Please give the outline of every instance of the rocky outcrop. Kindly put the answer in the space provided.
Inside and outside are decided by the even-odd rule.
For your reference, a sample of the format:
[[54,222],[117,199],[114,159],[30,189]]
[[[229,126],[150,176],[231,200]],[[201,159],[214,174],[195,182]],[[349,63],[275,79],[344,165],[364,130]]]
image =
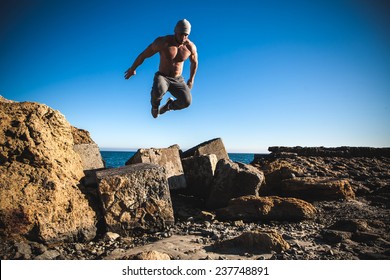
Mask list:
[[3,98],[0,102],[0,202],[0,221],[2,234],[14,238],[18,236],[47,243],[62,241],[89,240],[95,237],[96,229],[96,217],[87,200],[78,187],[79,181],[84,175],[80,157],[73,151],[73,143],[72,128],[63,115],[43,104],[27,102],[5,102]]
[[217,158],[217,160],[225,159],[229,159],[229,157],[226,151],[225,147],[221,138],[216,138],[202,143],[182,153],[182,158],[187,158],[185,157],[204,155],[211,154],[215,154]]
[[289,196],[303,199],[311,201],[320,200],[354,199],[356,197],[348,180],[343,179],[327,178],[323,177],[319,178],[302,177],[298,177],[284,180],[283,179],[282,184],[281,193],[286,196]]
[[349,146],[331,148],[321,147],[299,147],[301,146],[293,147],[288,147],[274,146],[267,149],[271,152],[278,155],[281,154],[285,156],[304,156],[327,157],[345,157],[349,158],[354,157],[390,157],[390,148],[383,148],[361,147],[347,147]]
[[264,180],[264,176],[262,172],[252,166],[237,162],[237,163],[230,160],[222,159],[217,164],[214,179],[211,188],[209,196],[206,203],[207,207],[211,209],[221,208],[227,205],[230,199],[242,196],[251,195],[258,195],[262,184]]
[[294,198],[285,198],[273,196],[266,197],[248,196],[244,196],[238,198],[232,199],[227,207],[219,209],[216,211],[218,219],[225,220],[263,221],[298,221],[315,218],[316,212],[316,208],[311,204],[302,200]]
[[186,182],[181,161],[178,146],[172,146],[168,148],[156,149],[157,148],[144,149],[139,149],[126,163],[126,165],[140,163],[150,163],[159,165],[165,168],[166,173],[168,180],[170,189],[181,189],[186,188]]
[[[266,185],[261,190],[267,190],[266,195],[282,195],[281,191],[284,185],[283,180],[295,181],[297,187],[304,185],[309,186],[312,181],[325,181],[330,179],[336,181],[345,182],[344,187],[350,185],[355,196],[369,195],[367,198],[374,201],[381,200],[390,205],[390,198],[388,185],[390,184],[390,160],[386,157],[326,157],[300,156],[288,157],[285,155],[281,157],[277,154],[271,154],[266,157],[256,157],[252,164],[264,172],[266,179]],[[334,193],[327,198],[325,193],[317,195],[317,199],[328,200],[333,199],[338,196]],[[352,198],[353,194],[344,196],[347,198]],[[306,180],[307,184],[302,181]]]
[[96,172],[99,183],[99,190],[103,205],[106,225],[110,231],[117,233],[123,236],[129,236],[138,230],[147,231],[154,231],[163,230],[174,223],[174,219],[172,206],[167,179],[164,168],[158,165],[141,163],[142,164],[134,164],[118,168],[104,170]]

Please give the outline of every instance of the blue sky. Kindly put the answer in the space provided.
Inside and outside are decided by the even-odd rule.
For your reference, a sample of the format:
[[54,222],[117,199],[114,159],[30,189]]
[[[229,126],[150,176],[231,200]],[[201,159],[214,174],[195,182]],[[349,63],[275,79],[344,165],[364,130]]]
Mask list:
[[[390,5],[388,1],[363,0],[287,1],[147,1],[1,0],[0,5],[0,95],[12,100],[40,102],[60,111],[72,125],[88,130],[96,143],[102,148],[133,148],[166,147],[177,144],[186,149],[213,138],[221,136],[229,152],[265,152],[269,146],[366,146],[379,147],[390,146],[390,17]],[[147,60],[137,70],[137,75],[128,80],[123,79],[124,72],[133,62],[137,55],[158,36],[172,34],[176,22],[184,17],[192,23],[191,39],[198,47],[199,67],[192,92],[193,102],[189,108],[179,111],[169,112],[154,120],[150,113],[150,91],[154,74],[158,68],[158,55]],[[189,74],[189,60],[182,75],[187,79]]]

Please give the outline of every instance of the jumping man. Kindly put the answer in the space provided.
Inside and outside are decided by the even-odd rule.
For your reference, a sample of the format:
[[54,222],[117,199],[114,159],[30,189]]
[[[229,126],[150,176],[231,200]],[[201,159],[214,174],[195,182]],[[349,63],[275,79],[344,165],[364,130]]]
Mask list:
[[[151,93],[152,116],[157,119],[158,115],[171,110],[180,110],[186,108],[191,104],[192,98],[190,90],[192,89],[196,72],[198,67],[198,56],[195,44],[188,39],[191,29],[190,22],[184,19],[177,22],[174,31],[174,35],[170,35],[159,37],[140,54],[138,56],[131,67],[125,73],[125,80],[136,74],[136,68],[142,64],[144,60],[158,53],[160,56],[159,71],[155,73],[153,85]],[[182,75],[184,61],[190,58],[190,76],[186,84]],[[164,106],[159,107],[162,99],[164,95],[168,90],[176,99],[169,98]]]

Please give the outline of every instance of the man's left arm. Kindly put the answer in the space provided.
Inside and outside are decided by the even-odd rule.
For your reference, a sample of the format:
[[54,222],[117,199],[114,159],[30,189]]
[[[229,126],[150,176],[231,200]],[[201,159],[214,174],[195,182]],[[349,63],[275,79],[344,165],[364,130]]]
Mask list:
[[191,46],[191,54],[189,58],[190,60],[190,77],[187,82],[188,87],[191,89],[192,89],[194,81],[195,76],[197,71],[198,65],[198,56],[196,47],[193,43]]

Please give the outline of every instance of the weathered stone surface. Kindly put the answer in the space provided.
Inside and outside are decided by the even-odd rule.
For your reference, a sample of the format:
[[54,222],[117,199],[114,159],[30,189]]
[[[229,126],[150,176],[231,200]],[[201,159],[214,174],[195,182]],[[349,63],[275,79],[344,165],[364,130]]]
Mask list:
[[105,219],[108,229],[123,236],[131,235],[136,230],[153,231],[162,230],[173,224],[174,220],[172,205],[166,175],[163,167],[153,164],[140,163],[112,169],[101,170],[96,173],[99,183],[99,189],[105,213]]
[[266,231],[261,231],[245,232],[235,238],[223,241],[216,244],[216,248],[229,251],[233,250],[243,250],[250,253],[269,252],[273,251],[279,253],[283,251],[288,250],[290,246],[283,238],[280,234],[273,230]]
[[118,240],[116,239],[120,238],[120,235],[116,233],[110,232],[106,232],[103,237],[103,240],[108,241],[108,242]]
[[320,177],[322,178],[314,177],[313,178],[307,177],[298,177],[295,178],[283,180],[282,185],[282,194],[288,196],[305,199],[310,201],[323,200],[350,199],[354,199],[355,195],[348,180]]
[[299,167],[293,165],[286,161],[282,159],[274,160],[262,168],[262,170],[265,176],[265,184],[261,190],[261,195],[281,195],[282,180],[294,178],[297,176],[301,176],[303,172]]
[[79,155],[81,160],[84,171],[97,169],[104,168],[104,164],[101,156],[99,147],[95,144],[79,144],[73,146],[74,151]]
[[248,195],[258,195],[261,186],[264,180],[264,176],[262,172],[250,165],[245,164],[224,159],[221,159],[217,164],[214,179],[212,184],[211,191],[206,203],[208,208],[214,209],[226,206],[231,198],[233,198]]
[[185,157],[204,155],[211,154],[215,154],[217,158],[217,160],[225,159],[229,159],[229,157],[226,151],[225,147],[221,138],[216,138],[202,143],[182,153],[182,158],[187,158]]
[[209,155],[194,156],[182,159],[182,163],[187,184],[187,189],[189,193],[198,197],[205,198],[209,196],[212,183],[217,163],[217,159],[216,155],[213,154]]
[[128,258],[125,259],[140,260],[169,260],[171,259],[169,255],[165,253],[157,252],[159,251],[151,250],[153,251],[148,251],[139,253]]
[[78,187],[79,181],[83,176],[83,169],[80,158],[73,150],[73,143],[72,128],[63,115],[43,104],[27,102],[0,102],[0,221],[2,234],[12,237],[23,236],[30,239],[48,243],[62,241],[87,240],[94,238],[96,233],[96,216]]
[[170,189],[181,189],[186,188],[186,182],[182,165],[179,152],[178,146],[171,146],[173,147],[157,149],[156,148],[144,149],[140,149],[126,162],[126,166],[127,165],[139,163],[150,163],[159,165],[165,168],[166,173]]
[[[257,159],[252,163],[265,173],[266,181],[266,185],[263,189],[262,195],[271,195],[290,196],[313,201],[314,200],[355,199],[355,194],[349,180],[344,178],[351,177],[345,172],[346,168],[339,163],[335,165],[330,164],[337,158],[329,158],[299,157],[289,158],[283,157],[281,158],[277,155],[272,155],[268,158]],[[345,160],[345,158],[339,158],[337,159]],[[348,159],[350,162],[354,159]]]
[[72,126],[72,133],[74,141],[74,145],[85,144],[96,144],[91,137],[89,131]]
[[281,153],[286,153],[295,154],[299,156],[305,156],[328,157],[386,157],[390,157],[390,148],[384,148],[362,147],[351,147],[347,146],[330,148],[326,147],[299,147],[301,146],[293,147],[287,147],[275,146],[273,147],[269,147],[269,151],[276,154]]
[[98,146],[92,139],[89,132],[83,129],[77,128],[72,126],[72,133],[74,141],[74,151],[80,156],[84,171],[86,171],[104,168],[104,162],[101,155],[100,150]]
[[313,205],[305,201],[294,198],[284,198],[275,196],[263,197],[258,197],[253,195],[251,196],[245,196],[233,199],[230,201],[228,206],[217,210],[217,218],[224,220],[233,220],[256,221],[297,221],[314,218],[317,211]]

